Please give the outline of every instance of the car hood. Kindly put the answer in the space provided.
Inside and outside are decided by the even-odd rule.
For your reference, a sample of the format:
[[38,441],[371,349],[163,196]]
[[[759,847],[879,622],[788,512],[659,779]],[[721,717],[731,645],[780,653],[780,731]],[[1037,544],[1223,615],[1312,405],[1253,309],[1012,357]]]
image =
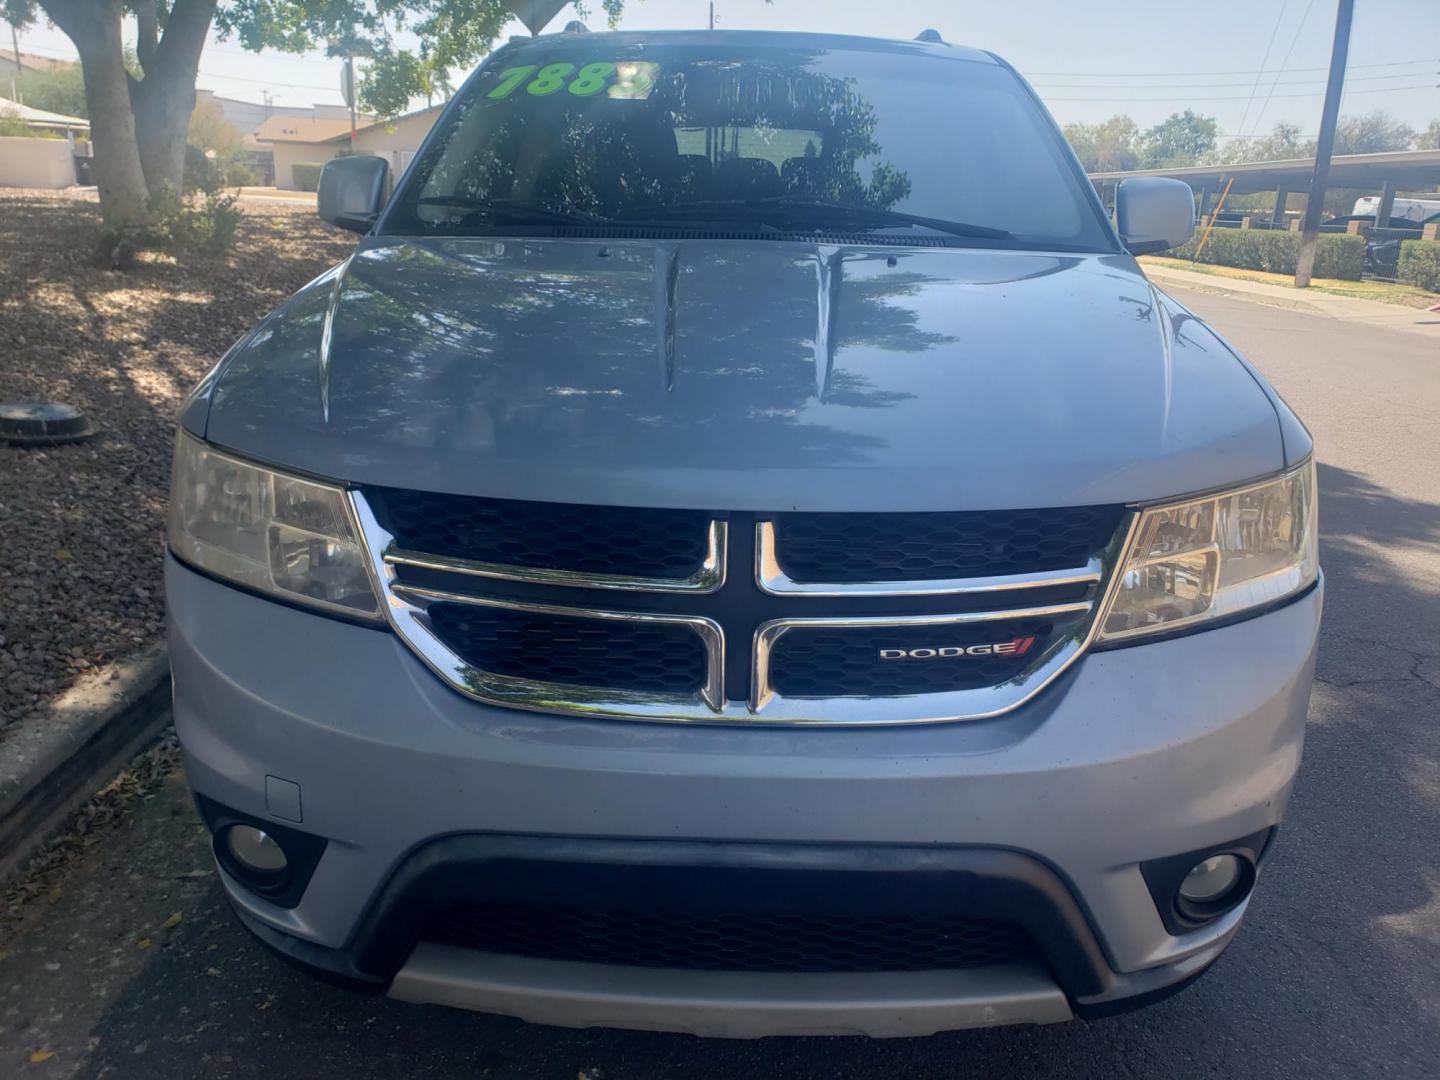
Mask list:
[[304,288],[231,350],[196,399],[210,401],[205,436],[222,447],[298,470],[351,482],[565,502],[755,510],[904,510],[1035,507],[1140,501],[1204,489],[1264,474],[1285,464],[1276,410],[1250,371],[1200,321],[1152,287],[1129,257],[949,248],[843,247],[760,240],[617,241],[469,238],[419,241],[377,237],[363,242],[353,257]]

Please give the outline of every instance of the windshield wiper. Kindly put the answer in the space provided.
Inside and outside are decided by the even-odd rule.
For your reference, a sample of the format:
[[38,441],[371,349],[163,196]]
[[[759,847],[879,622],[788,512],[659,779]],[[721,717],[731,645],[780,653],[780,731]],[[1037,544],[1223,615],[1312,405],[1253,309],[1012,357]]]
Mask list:
[[586,212],[556,209],[543,204],[514,199],[482,199],[463,196],[436,195],[417,197],[416,205],[456,208],[465,211],[465,217],[483,217],[514,224],[552,223],[557,224],[605,224],[607,219]]
[[872,207],[786,195],[739,200],[712,200],[652,208],[653,217],[644,219],[622,219],[614,223],[636,225],[663,222],[666,218],[705,219],[721,220],[738,210],[759,217],[764,223],[774,225],[777,216],[792,224],[797,217],[811,224],[824,223],[833,226],[844,223],[885,227],[919,227],[960,237],[1002,240],[1014,238],[1008,230]]
[[913,214],[888,209],[821,200],[812,200],[797,196],[772,196],[747,201],[749,205],[773,206],[797,210],[818,210],[879,225],[910,226],[927,228],[952,235],[973,238],[1002,240],[1012,238],[1012,234],[1004,229]]

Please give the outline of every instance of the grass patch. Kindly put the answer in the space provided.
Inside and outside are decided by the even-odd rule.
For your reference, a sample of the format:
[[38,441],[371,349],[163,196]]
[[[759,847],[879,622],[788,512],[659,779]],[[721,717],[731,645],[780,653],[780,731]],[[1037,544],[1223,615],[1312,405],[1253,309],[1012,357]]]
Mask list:
[[[1368,280],[1362,281],[1314,278],[1310,287],[1314,291],[1345,297],[1370,300],[1421,309],[1440,303],[1440,295],[1411,285]],[[1144,256],[1139,261],[1143,264],[1188,271],[1225,278],[1263,283],[1293,289],[1295,284],[1291,275],[1213,265],[1160,256]]]

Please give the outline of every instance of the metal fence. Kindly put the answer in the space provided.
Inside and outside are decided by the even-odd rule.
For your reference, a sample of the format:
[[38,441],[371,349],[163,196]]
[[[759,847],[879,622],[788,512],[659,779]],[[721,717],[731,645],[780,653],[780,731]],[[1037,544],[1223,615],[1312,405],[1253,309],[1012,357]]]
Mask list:
[[1367,234],[1367,251],[1365,269],[1365,276],[1393,282],[1397,278],[1401,241],[1421,238],[1422,234],[1419,230],[1384,228],[1374,228]]

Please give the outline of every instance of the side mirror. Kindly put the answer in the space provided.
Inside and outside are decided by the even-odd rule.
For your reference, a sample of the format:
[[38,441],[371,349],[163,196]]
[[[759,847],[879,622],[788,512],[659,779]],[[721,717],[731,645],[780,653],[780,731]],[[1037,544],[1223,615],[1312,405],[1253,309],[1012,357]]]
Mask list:
[[371,155],[351,155],[330,160],[323,167],[318,184],[317,199],[318,214],[322,220],[341,228],[360,233],[367,232],[373,226],[384,203],[389,165],[384,158]]
[[1195,226],[1195,208],[1193,190],[1185,182],[1171,178],[1139,177],[1121,181],[1116,191],[1115,202],[1116,225],[1122,242],[1131,255],[1151,253],[1182,245],[1191,239]]

